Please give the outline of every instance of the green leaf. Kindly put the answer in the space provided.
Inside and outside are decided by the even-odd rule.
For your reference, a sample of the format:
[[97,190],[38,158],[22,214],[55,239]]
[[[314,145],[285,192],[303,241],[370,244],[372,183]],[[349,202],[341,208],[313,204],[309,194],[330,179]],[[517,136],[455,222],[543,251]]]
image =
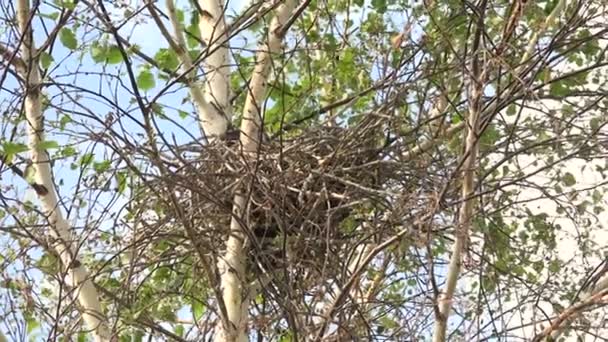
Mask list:
[[37,146],[37,148],[45,150],[54,149],[55,149],[59,148],[59,144],[55,141],[41,141]]
[[57,5],[70,10],[74,10],[76,6],[76,1],[74,0],[56,0],[53,2]]
[[40,323],[30,314],[25,314],[26,326],[26,331],[28,335],[32,333],[33,330],[37,329],[40,325]]
[[144,334],[142,331],[138,330],[137,330],[135,331],[134,331],[129,340],[131,342],[139,342],[143,341]]
[[555,82],[551,83],[550,88],[550,94],[557,97],[562,97],[566,96],[569,92],[569,88],[565,83],[564,81],[557,81],[559,82]]
[[601,123],[601,119],[599,117],[595,117],[590,120],[590,128],[595,131],[599,129]]
[[25,168],[25,181],[31,184],[35,183],[37,181],[33,178],[36,177],[36,171],[33,167],[29,166]]
[[356,76],[356,72],[357,67],[355,59],[358,52],[353,48],[347,48],[342,51],[342,55],[338,63],[337,68],[337,75],[340,81],[344,83],[347,83]]
[[118,64],[123,61],[123,57],[122,53],[120,49],[117,45],[103,45],[96,42],[92,44],[90,52],[92,58],[95,63],[99,63]]
[[117,189],[119,193],[120,194],[124,193],[125,190],[127,185],[127,173],[123,171],[116,172]]
[[383,31],[385,26],[384,25],[385,23],[383,19],[381,14],[374,12],[370,12],[365,20],[361,25],[361,31],[372,34],[377,34]]
[[516,106],[514,105],[509,105],[507,109],[506,115],[508,116],[512,116],[516,114],[517,110]]
[[109,160],[103,160],[105,161],[98,162],[94,162],[93,164],[93,168],[97,173],[101,173],[107,171],[111,166],[111,161]]
[[161,48],[155,55],[154,58],[157,62],[161,68],[166,69],[172,70],[176,69],[179,64],[178,57],[172,49]]
[[87,153],[83,155],[82,155],[79,162],[80,166],[85,167],[91,164],[93,160],[94,157],[92,153]]
[[175,334],[181,337],[185,336],[184,335],[185,330],[183,325],[179,324],[181,325],[177,325],[174,329]]
[[76,155],[77,152],[75,148],[71,146],[65,146],[61,151],[61,156],[65,158],[70,157]]
[[167,119],[167,116],[165,115],[163,107],[157,103],[152,103],[150,109],[151,107],[152,112],[159,116],[159,117],[163,119]]
[[197,321],[201,319],[205,311],[205,306],[200,302],[195,300],[193,304],[192,305],[192,310],[194,318]]
[[288,331],[284,333],[279,337],[278,342],[292,342],[293,340],[293,334],[289,331]]
[[59,12],[54,12],[50,13],[41,13],[39,14],[41,17],[53,20],[57,20],[59,16]]
[[595,204],[599,203],[602,199],[602,194],[596,189],[595,188],[592,194],[593,203]]
[[155,84],[155,80],[153,75],[148,69],[144,69],[138,74],[137,79],[137,84],[140,89],[145,91],[154,88]]
[[535,272],[540,273],[541,273],[544,268],[545,265],[544,262],[540,261],[537,261],[533,263],[532,266]]
[[66,27],[60,31],[60,40],[63,45],[67,48],[71,50],[75,50],[77,47],[78,43],[74,32],[70,29]]
[[559,272],[561,268],[560,264],[558,260],[552,260],[549,264],[548,269],[550,273],[554,274]]
[[127,49],[127,53],[131,54],[132,53],[136,53],[141,52],[141,46],[135,43],[131,43],[133,44]]
[[563,175],[561,181],[562,179],[563,184],[569,187],[574,186],[576,183],[576,179],[572,173],[571,173],[568,172]]
[[371,3],[372,7],[376,9],[378,12],[379,13],[384,13],[387,9],[387,1],[385,0],[372,0]]
[[190,15],[190,25],[185,29],[186,33],[186,37],[188,48],[194,48],[200,46],[199,15]]
[[190,56],[192,60],[197,60],[201,54],[201,50],[199,49],[191,49],[193,50],[189,50],[188,53]]
[[178,114],[181,119],[184,119],[188,117],[189,115],[190,114],[182,110],[178,110]]
[[480,146],[484,149],[488,149],[494,146],[496,142],[500,139],[500,134],[498,130],[496,129],[495,125],[491,124],[484,131],[480,139]]
[[62,115],[59,121],[59,126],[61,130],[64,130],[67,124],[73,122],[72,118],[68,115]]
[[173,308],[169,305],[162,305],[158,308],[158,312],[159,318],[160,318],[165,321],[174,322],[177,318]]
[[123,61],[123,57],[122,53],[120,49],[117,45],[112,45],[107,48],[106,58],[106,62],[109,64],[118,64],[122,62]]
[[13,155],[27,151],[28,149],[27,145],[20,143],[16,143],[8,141],[1,144],[3,153],[6,155]]
[[95,42],[91,47],[90,52],[92,58],[95,63],[101,63],[105,62],[107,58],[106,55],[106,47],[99,44],[99,43]]
[[522,276],[525,274],[525,269],[520,265],[516,265],[512,268],[511,272],[516,275],[521,277]]
[[43,69],[45,69],[49,68],[49,67],[54,60],[52,56],[49,54],[45,52],[41,52],[40,59],[40,64]]
[[184,17],[185,19],[184,11],[179,9],[177,10],[176,11],[176,16],[179,23],[182,24],[184,23]]
[[58,272],[60,268],[60,266],[59,261],[55,255],[44,253],[41,258],[37,261],[36,266],[42,270],[44,272],[48,274],[54,274]]

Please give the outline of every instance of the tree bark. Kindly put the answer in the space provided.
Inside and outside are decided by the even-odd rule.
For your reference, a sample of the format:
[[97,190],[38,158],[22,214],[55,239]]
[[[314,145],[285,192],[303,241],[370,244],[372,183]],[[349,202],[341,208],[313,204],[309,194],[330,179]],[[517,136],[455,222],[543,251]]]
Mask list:
[[26,66],[23,76],[26,81],[25,112],[27,123],[28,146],[34,172],[33,180],[38,186],[36,191],[42,207],[42,211],[47,217],[50,234],[49,244],[60,257],[64,268],[68,276],[68,283],[76,295],[81,308],[81,314],[87,326],[91,331],[96,341],[101,342],[110,341],[111,333],[107,323],[107,318],[103,315],[97,291],[87,271],[77,257],[77,246],[71,233],[69,224],[61,212],[53,178],[48,153],[40,144],[45,141],[41,96],[41,82],[33,39],[33,34],[30,26],[30,5],[28,0],[18,0],[17,5],[17,19],[21,33],[24,37],[21,47],[22,58],[25,62]]
[[[471,69],[472,70],[471,91],[469,95],[469,115],[466,121],[467,135],[465,142],[462,183],[462,194],[463,204],[460,211],[457,232],[452,254],[448,268],[445,290],[437,304],[436,320],[433,338],[433,342],[442,342],[446,340],[447,323],[452,306],[455,289],[460,271],[463,251],[466,249],[472,216],[472,211],[474,202],[473,197],[474,191],[473,186],[475,161],[478,147],[479,131],[478,123],[481,113],[480,100],[483,95],[483,89],[489,65],[485,65],[486,70],[480,71],[478,58],[474,57]],[[531,57],[540,36],[544,31],[553,25],[556,19],[566,7],[567,0],[560,0],[545,21],[542,27],[534,33],[526,48],[518,70],[524,70],[527,60]],[[480,34],[478,32],[473,53],[477,53],[477,49]],[[518,15],[521,16],[521,10]]]
[[466,248],[473,212],[474,198],[473,200],[474,188],[475,162],[476,161],[478,145],[477,128],[478,116],[479,112],[471,110],[467,122],[467,134],[465,142],[465,159],[463,164],[462,189],[463,204],[460,210],[455,242],[453,246],[452,254],[448,268],[445,290],[439,299],[438,308],[438,317],[436,318],[435,327],[433,338],[433,342],[442,342],[446,340],[447,321],[451,310],[455,290],[461,267],[463,253]]
[[[196,80],[197,69],[189,53],[185,38],[185,33],[177,17],[177,11],[173,0],[166,0],[165,4],[173,30],[173,37],[164,25],[153,4],[153,0],[147,0],[148,9],[162,34],[176,54],[181,64],[181,68],[185,75],[184,79],[187,86],[198,117],[201,130],[208,140],[212,140],[225,134],[232,114],[229,101],[229,87],[219,87],[217,92],[223,94],[209,101],[210,86],[208,81],[203,90],[203,82]],[[215,48],[218,50],[209,54],[210,63],[206,64],[207,77],[213,76],[217,84],[219,79],[228,77],[229,72],[227,52],[228,46],[227,36],[221,31],[216,31]],[[218,61],[217,53],[226,52],[224,63],[214,67],[213,63]],[[206,42],[207,46],[214,44],[214,40]]]
[[[243,342],[248,340],[247,333],[247,318],[248,300],[243,300],[250,297],[246,284],[246,248],[245,244],[246,236],[240,222],[246,212],[248,200],[243,194],[237,194],[234,199],[233,210],[233,218],[230,225],[230,234],[226,243],[226,251],[224,257],[219,259],[218,266],[221,276],[221,287],[229,321],[233,325],[229,327],[220,325],[216,341],[234,341]],[[261,105],[266,95],[268,79],[271,71],[273,55],[280,52],[282,41],[282,28],[295,8],[295,0],[288,0],[279,6],[269,28],[267,36],[261,43],[251,81],[249,85],[241,126],[240,142],[243,149],[243,153],[246,158],[255,158],[263,132],[263,122],[261,114]]]
[[454,295],[462,264],[463,255],[467,248],[475,200],[473,195],[475,191],[474,187],[475,169],[478,150],[478,143],[481,132],[479,120],[482,109],[481,100],[487,74],[487,65],[482,67],[479,57],[475,56],[478,52],[481,38],[481,26],[478,22],[478,27],[472,52],[474,56],[471,64],[471,73],[470,78],[468,115],[466,119],[466,137],[464,141],[464,146],[462,166],[462,187],[461,194],[463,203],[460,209],[452,252],[447,271],[445,289],[437,298],[436,317],[433,338],[434,342],[446,342],[447,325],[453,302]]
[[[201,126],[206,136],[210,138],[222,136],[226,131],[232,118],[232,109],[230,103],[230,76],[229,53],[229,40],[225,18],[225,0],[198,0],[200,10],[199,17],[199,28],[202,40],[204,41],[209,52],[203,63],[206,79],[204,90],[204,100],[211,105],[198,107],[198,112]],[[195,99],[195,104],[201,103],[201,99]]]

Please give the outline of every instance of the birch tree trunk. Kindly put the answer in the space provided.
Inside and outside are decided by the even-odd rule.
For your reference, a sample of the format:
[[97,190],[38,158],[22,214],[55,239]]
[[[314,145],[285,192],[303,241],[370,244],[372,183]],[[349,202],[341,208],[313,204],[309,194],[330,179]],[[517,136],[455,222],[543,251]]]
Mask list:
[[111,340],[111,333],[108,327],[107,319],[103,314],[97,291],[87,271],[78,259],[76,245],[70,231],[70,225],[61,212],[53,178],[48,154],[41,144],[45,141],[44,122],[41,99],[41,83],[36,50],[34,46],[32,30],[30,26],[30,5],[28,0],[18,0],[17,5],[17,13],[19,29],[24,38],[20,49],[25,66],[23,77],[26,81],[25,112],[27,123],[28,146],[33,168],[33,182],[38,185],[35,189],[45,215],[49,225],[50,238],[49,244],[60,257],[63,266],[68,276],[68,285],[72,287],[80,305],[82,316],[88,328],[93,334],[95,341],[102,342]]
[[[202,106],[202,99],[198,98],[198,88],[193,97],[197,106],[201,127],[208,138],[218,137],[224,135],[232,118],[232,109],[230,103],[230,76],[229,53],[229,38],[226,30],[225,11],[225,0],[199,0],[198,4],[202,11],[199,18],[199,28],[201,37],[210,53],[205,57],[203,64],[206,79],[204,91],[204,100],[210,105]],[[192,95],[193,87],[190,87]]]
[[[224,303],[227,311],[228,319],[232,326],[228,327],[220,325],[218,331],[217,341],[234,341],[243,342],[248,340],[247,333],[247,320],[248,298],[252,297],[245,284],[246,256],[245,235],[239,219],[246,215],[247,199],[243,194],[236,194],[233,205],[233,218],[230,225],[230,234],[226,243],[226,251],[224,257],[219,259],[218,266],[221,276],[221,286]],[[262,137],[263,125],[261,106],[266,94],[268,80],[272,65],[272,57],[280,51],[283,38],[281,34],[283,26],[287,21],[295,6],[295,0],[288,0],[283,4],[279,6],[268,30],[268,35],[260,45],[260,49],[256,57],[256,63],[248,90],[241,126],[240,142],[243,149],[244,156],[254,158]]]
[[[461,192],[462,204],[460,209],[453,248],[447,272],[445,288],[438,299],[436,317],[433,338],[433,342],[441,342],[446,341],[447,324],[451,310],[455,291],[462,264],[463,255],[467,248],[474,206],[474,191],[475,168],[478,150],[478,143],[481,132],[479,125],[481,108],[481,101],[487,70],[481,71],[479,58],[475,55],[471,68],[469,99],[469,111],[466,120],[466,137],[464,141],[464,147],[462,169],[462,188]],[[480,39],[479,27],[473,50],[473,54],[477,53]]]
[[473,197],[474,193],[475,162],[477,154],[477,135],[476,128],[478,120],[478,112],[470,111],[467,122],[468,126],[466,139],[465,158],[463,165],[462,188],[462,192],[463,204],[460,210],[455,242],[453,246],[452,253],[449,264],[445,289],[440,298],[438,305],[439,317],[436,318],[433,342],[442,342],[446,340],[446,336],[447,322],[451,309],[456,286],[461,267],[463,254],[466,247],[472,218],[474,201]]
[[[445,288],[438,304],[438,309],[433,337],[433,342],[441,342],[446,341],[447,322],[449,318],[456,286],[460,272],[463,252],[467,248],[466,244],[468,240],[473,211],[474,199],[474,187],[475,163],[477,156],[479,135],[482,133],[479,126],[479,117],[481,113],[481,99],[488,72],[489,64],[485,65],[484,70],[480,70],[479,57],[474,56],[471,68],[472,76],[469,97],[469,112],[466,122],[467,134],[465,142],[462,183],[462,197],[463,203],[459,213],[459,219],[455,242],[453,246],[452,254],[448,268]],[[518,70],[523,70],[526,62],[532,54],[542,32],[553,26],[557,18],[567,5],[567,0],[559,0],[538,31],[534,33],[527,45]],[[478,48],[480,37],[480,22],[478,25],[473,51],[473,55],[479,53]],[[523,9],[513,15],[522,16]]]
[[201,1],[200,7],[214,9],[215,16],[211,19],[209,12],[205,11],[200,14],[200,27],[206,45],[211,52],[204,60],[207,82],[202,82],[196,79],[197,75],[197,68],[189,53],[185,38],[185,33],[178,19],[178,14],[173,0],[166,0],[165,4],[173,30],[173,36],[166,29],[155,8],[152,0],[147,0],[148,9],[169,46],[174,50],[182,65],[182,69],[186,75],[185,80],[198,117],[201,130],[209,141],[224,135],[226,131],[232,116],[230,101],[229,75],[230,69],[228,64],[229,60],[228,52],[229,44],[225,30],[224,17],[222,12],[223,4],[216,1]]
[[[201,0],[197,3],[201,9],[199,27],[202,39],[205,43],[209,52],[202,63],[206,74],[206,80],[203,91],[196,80],[189,80],[189,90],[195,104],[203,133],[209,139],[223,136],[226,132],[233,115],[230,100],[229,38],[227,33],[224,13],[225,5],[224,0]],[[247,341],[247,312],[249,295],[245,286],[246,253],[244,243],[246,238],[238,219],[244,215],[248,200],[242,195],[236,195],[233,204],[233,218],[230,225],[230,234],[227,240],[225,256],[218,262],[221,279],[222,301],[226,309],[226,318],[219,321],[228,321],[231,326],[224,324],[218,324],[217,341]],[[280,51],[282,37],[279,32],[295,6],[295,1],[287,1],[279,7],[270,27],[268,37],[262,42],[260,51],[256,59],[257,63],[249,87],[249,93],[246,100],[241,129],[241,141],[245,156],[253,156],[258,147],[262,131],[262,124],[260,106],[266,94],[267,82],[271,69],[272,55]],[[175,50],[183,65],[183,70],[191,70],[190,76],[194,75],[192,68],[194,64],[187,52],[183,34],[177,21],[173,0],[166,0],[166,4],[175,34],[175,40],[166,32],[162,32]]]

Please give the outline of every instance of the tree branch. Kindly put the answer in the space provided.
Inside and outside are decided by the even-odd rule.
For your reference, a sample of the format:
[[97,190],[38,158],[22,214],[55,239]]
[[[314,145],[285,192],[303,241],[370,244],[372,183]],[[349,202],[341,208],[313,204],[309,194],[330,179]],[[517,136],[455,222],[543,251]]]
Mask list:
[[2,44],[0,44],[0,55],[2,55],[3,59],[7,61],[8,65],[13,65],[18,73],[21,74],[25,73],[26,66],[23,60],[17,56],[17,51],[12,51],[8,48]]
[[571,306],[558,315],[549,326],[535,336],[532,341],[535,342],[539,342],[543,339],[550,336],[552,342],[561,334],[561,329],[570,321],[578,315],[596,305],[608,304],[608,288],[600,290]]
[[205,98],[203,90],[196,80],[196,69],[189,54],[184,37],[184,33],[178,21],[176,9],[173,0],[167,0],[165,2],[174,33],[175,40],[164,25],[157,12],[152,1],[148,0],[147,5],[149,11],[159,30],[170,46],[175,52],[182,64],[183,71],[187,73],[185,78],[184,78],[195,106],[201,127],[206,136],[222,136],[226,131],[216,126],[222,126],[224,118]]
[[44,134],[45,130],[42,106],[42,99],[38,61],[36,57],[32,30],[30,26],[30,5],[28,0],[18,0],[17,5],[17,20],[23,39],[21,46],[21,54],[26,66],[22,75],[26,81],[25,112],[27,123],[28,145],[32,161],[33,175],[33,181],[44,188],[46,192],[36,191],[49,224],[51,239],[50,244],[59,256],[68,275],[68,283],[73,288],[81,308],[81,313],[84,320],[97,342],[107,342],[111,340],[111,332],[108,326],[107,319],[103,314],[97,291],[90,278],[87,271],[77,257],[77,249],[69,224],[60,210],[58,195],[55,190],[48,152],[40,146],[45,140]]
[[449,264],[447,271],[445,289],[436,299],[435,322],[433,337],[434,342],[446,342],[447,323],[452,307],[455,290],[460,273],[463,255],[467,247],[475,200],[472,196],[475,190],[474,188],[475,168],[478,150],[478,141],[481,134],[480,127],[480,116],[482,109],[482,104],[481,100],[488,73],[488,65],[482,66],[478,55],[482,34],[484,30],[483,21],[487,1],[483,1],[477,22],[472,50],[473,58],[471,64],[468,117],[466,119],[466,126],[467,132],[464,144],[462,171],[462,186],[461,195],[463,199],[463,203],[460,209],[456,231],[456,235]]
[[[246,238],[245,229],[241,224],[242,218],[246,213],[249,198],[242,194],[237,194],[234,199],[233,206],[233,215],[230,225],[230,233],[226,243],[226,253],[219,261],[218,266],[221,276],[221,285],[223,292],[223,299],[228,311],[228,317],[233,326],[229,327],[221,326],[218,333],[220,341],[247,341],[246,327],[247,323],[248,294],[243,298],[245,276],[246,266]],[[261,105],[266,95],[268,80],[272,66],[272,60],[274,55],[280,52],[283,38],[281,34],[281,28],[295,7],[295,0],[287,0],[282,5],[278,7],[277,12],[270,25],[267,36],[262,42],[256,58],[256,63],[248,90],[241,126],[240,141],[245,157],[255,158],[260,144],[263,131],[263,122],[261,114]]]

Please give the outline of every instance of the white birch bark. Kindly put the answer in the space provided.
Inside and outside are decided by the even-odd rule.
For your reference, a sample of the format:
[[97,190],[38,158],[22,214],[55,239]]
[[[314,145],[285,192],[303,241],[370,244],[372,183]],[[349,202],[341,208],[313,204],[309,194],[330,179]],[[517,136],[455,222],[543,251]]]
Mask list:
[[[251,297],[246,286],[245,271],[246,257],[245,242],[246,236],[237,218],[243,217],[247,203],[247,199],[244,195],[238,194],[234,198],[233,217],[230,226],[230,235],[226,243],[226,251],[224,257],[219,259],[218,266],[221,276],[221,287],[224,302],[231,327],[219,325],[216,341],[233,341],[243,342],[248,340],[247,333],[247,319],[248,301],[242,299]],[[261,113],[261,107],[267,92],[267,84],[272,65],[272,56],[280,52],[283,38],[280,34],[283,24],[287,21],[295,6],[295,0],[288,0],[279,6],[268,30],[268,35],[260,45],[260,49],[256,57],[256,64],[248,90],[241,126],[240,140],[245,156],[254,157],[261,139],[263,123]]]
[[468,121],[469,125],[466,140],[466,146],[465,153],[467,156],[464,162],[463,167],[464,173],[462,179],[462,196],[464,202],[460,210],[456,235],[456,239],[452,250],[452,254],[448,268],[445,289],[439,299],[438,307],[440,316],[436,319],[433,340],[435,342],[442,342],[446,340],[446,336],[447,322],[451,309],[456,286],[461,267],[463,252],[466,247],[473,211],[474,200],[471,198],[474,193],[474,185],[475,163],[477,152],[477,139],[475,129],[478,113],[471,112]]
[[[225,133],[232,118],[232,109],[230,103],[230,89],[229,40],[225,18],[225,0],[199,0],[198,4],[201,9],[199,24],[200,35],[210,52],[203,62],[206,78],[204,93],[204,100],[210,105],[197,108],[201,125],[207,137],[221,136]],[[200,99],[195,99],[195,103],[200,102]]]
[[[474,194],[473,184],[474,174],[474,166],[478,148],[476,130],[480,113],[477,107],[472,104],[469,108],[469,116],[466,123],[468,131],[465,143],[465,154],[466,158],[463,165],[464,173],[462,179],[462,197],[464,201],[459,214],[459,224],[456,239],[448,268],[445,289],[438,304],[439,314],[436,320],[433,338],[433,342],[441,342],[446,341],[447,322],[449,318],[456,286],[461,266],[463,251],[466,247],[472,216],[474,200],[470,197]],[[516,70],[521,70],[525,67],[524,63],[531,57],[541,34],[554,25],[555,21],[567,5],[567,0],[560,0],[545,21],[542,27],[533,34],[522,57],[520,65]],[[483,94],[479,83],[470,94],[471,103],[475,103]],[[485,77],[477,77],[482,80]]]
[[442,342],[446,341],[447,324],[451,310],[456,287],[461,268],[463,255],[467,247],[467,243],[473,214],[474,200],[474,189],[475,167],[478,149],[478,143],[480,106],[479,105],[483,90],[482,81],[485,77],[474,73],[475,81],[471,81],[469,99],[470,103],[468,116],[466,120],[466,124],[467,132],[465,140],[464,159],[462,166],[462,189],[461,191],[463,203],[460,209],[456,231],[455,241],[452,249],[452,253],[447,271],[445,288],[439,297],[437,305],[438,309],[438,314],[436,318],[433,336],[433,342]]
[[40,147],[41,143],[45,140],[41,99],[40,84],[41,83],[37,60],[35,58],[35,50],[32,31],[29,25],[30,5],[28,0],[18,0],[17,5],[17,18],[20,30],[25,37],[21,46],[21,55],[27,66],[23,76],[26,81],[25,112],[27,123],[28,144],[33,170],[33,180],[37,185],[42,186],[44,190],[37,190],[38,199],[41,203],[42,211],[46,214],[49,225],[50,245],[60,257],[64,268],[68,276],[68,283],[74,291],[80,305],[83,319],[87,327],[93,334],[95,341],[101,342],[110,341],[111,335],[106,319],[103,314],[97,291],[87,271],[78,259],[76,245],[70,231],[70,226],[60,210],[58,196],[56,192],[48,154],[46,150]]
[[[148,0],[149,7],[148,7],[162,34],[175,52],[181,63],[181,68],[186,74],[185,82],[187,86],[198,116],[200,126],[203,133],[208,140],[212,140],[225,134],[232,115],[229,104],[230,89],[228,83],[221,87],[218,86],[218,92],[222,94],[210,102],[208,100],[211,87],[209,82],[205,83],[207,88],[203,89],[203,82],[196,80],[197,70],[189,53],[185,38],[185,33],[178,20],[177,15],[177,11],[173,0],[166,0],[165,4],[173,30],[173,36],[167,31],[153,6],[153,1]],[[225,50],[226,56],[226,60],[222,65],[214,66],[210,66],[208,62],[205,66],[209,68],[207,76],[212,75],[216,86],[222,78],[228,79],[230,69],[227,65],[227,48],[222,47],[218,50]],[[218,52],[214,52],[209,56],[209,60],[213,62],[218,60],[217,55]],[[225,40],[226,36],[218,34],[224,43],[224,47],[229,44]],[[223,110],[218,110],[218,108],[223,108]]]

